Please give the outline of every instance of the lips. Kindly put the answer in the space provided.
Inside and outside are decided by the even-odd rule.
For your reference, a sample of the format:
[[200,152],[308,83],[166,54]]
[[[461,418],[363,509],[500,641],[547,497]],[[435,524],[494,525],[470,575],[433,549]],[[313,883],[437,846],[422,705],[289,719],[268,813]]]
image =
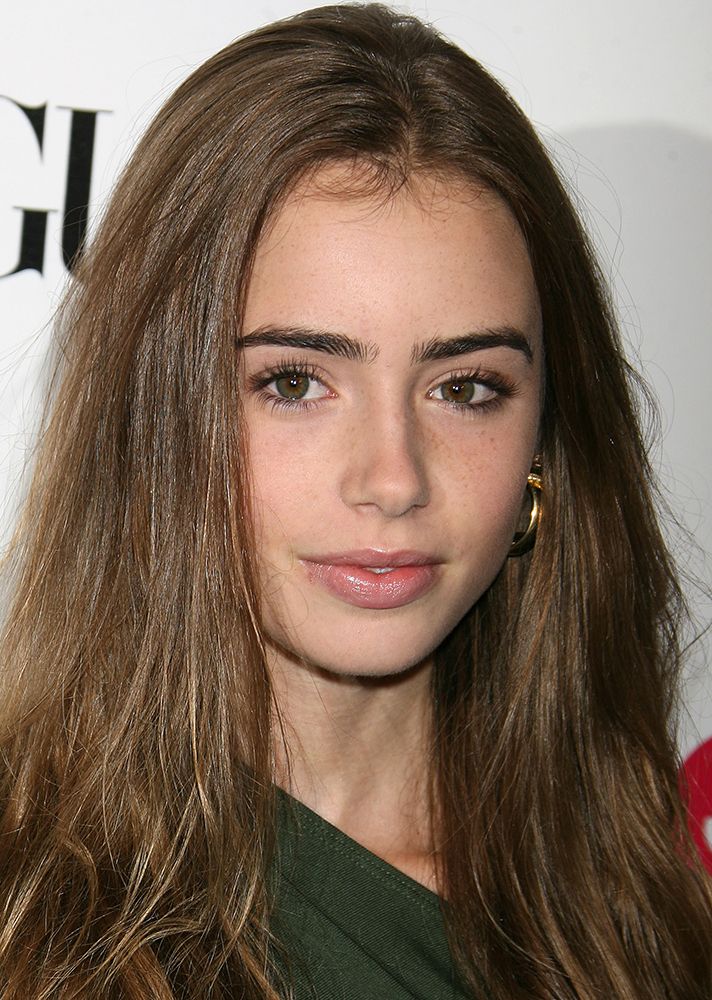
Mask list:
[[353,606],[376,610],[383,610],[401,607],[411,603],[429,591],[436,581],[439,570],[439,560],[430,555],[417,551],[402,550],[391,552],[367,549],[347,552],[326,554],[302,560],[310,580],[318,586],[322,587],[341,600]]

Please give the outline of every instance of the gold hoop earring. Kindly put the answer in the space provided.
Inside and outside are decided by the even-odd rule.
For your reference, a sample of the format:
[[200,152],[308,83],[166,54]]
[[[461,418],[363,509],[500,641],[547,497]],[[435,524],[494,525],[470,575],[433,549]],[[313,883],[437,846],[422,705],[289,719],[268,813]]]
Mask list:
[[541,475],[542,469],[538,457],[535,459],[527,479],[527,489],[530,495],[531,505],[529,523],[524,531],[516,533],[508,553],[510,557],[519,557],[531,549],[535,542],[541,514],[541,496],[543,487]]

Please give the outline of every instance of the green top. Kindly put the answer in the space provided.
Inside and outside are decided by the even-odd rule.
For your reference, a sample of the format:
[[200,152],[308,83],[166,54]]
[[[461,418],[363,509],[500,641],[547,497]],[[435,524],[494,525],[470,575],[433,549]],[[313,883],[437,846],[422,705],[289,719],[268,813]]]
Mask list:
[[448,947],[438,896],[372,853],[293,798],[281,792],[279,802],[278,857],[275,866],[275,910],[272,929],[287,951],[286,976],[293,986],[295,1000],[467,1000],[468,996],[457,984]]

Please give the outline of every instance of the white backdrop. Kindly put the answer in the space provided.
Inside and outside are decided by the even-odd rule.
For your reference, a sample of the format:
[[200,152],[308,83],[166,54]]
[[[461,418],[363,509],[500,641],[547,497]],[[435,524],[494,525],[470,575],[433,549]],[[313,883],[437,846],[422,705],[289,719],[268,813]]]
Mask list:
[[[694,536],[695,544],[674,543],[682,566],[712,587],[712,571],[703,553],[712,551],[712,455],[708,382],[712,369],[712,64],[712,5],[706,0],[682,0],[676,6],[659,0],[537,0],[452,0],[398,5],[428,19],[483,62],[504,83],[534,121],[576,190],[613,285],[630,353],[654,387],[662,405],[663,441],[654,458],[674,511]],[[81,201],[90,181],[89,216],[95,218],[117,172],[152,113],[192,68],[237,35],[257,25],[300,10],[309,3],[164,0],[36,0],[13,4],[6,0],[0,13],[0,536],[9,525],[34,407],[33,389],[46,342],[46,329],[65,277],[62,252],[69,165],[69,203]],[[707,636],[691,650],[686,699],[689,710],[680,737],[685,754],[705,743],[694,758],[707,786],[706,824],[712,869],[712,643]],[[703,627],[712,617],[710,603],[692,586],[689,593]],[[81,164],[88,165],[91,152],[91,177],[81,178]],[[19,263],[36,265],[15,273]]]

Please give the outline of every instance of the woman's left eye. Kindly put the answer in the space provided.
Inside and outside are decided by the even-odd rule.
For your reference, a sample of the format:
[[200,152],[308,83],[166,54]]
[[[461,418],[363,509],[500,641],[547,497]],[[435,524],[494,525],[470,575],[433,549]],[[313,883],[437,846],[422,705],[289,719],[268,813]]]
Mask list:
[[466,407],[471,409],[498,399],[500,391],[497,387],[478,380],[473,377],[459,377],[441,383],[429,392],[429,397],[452,405]]

